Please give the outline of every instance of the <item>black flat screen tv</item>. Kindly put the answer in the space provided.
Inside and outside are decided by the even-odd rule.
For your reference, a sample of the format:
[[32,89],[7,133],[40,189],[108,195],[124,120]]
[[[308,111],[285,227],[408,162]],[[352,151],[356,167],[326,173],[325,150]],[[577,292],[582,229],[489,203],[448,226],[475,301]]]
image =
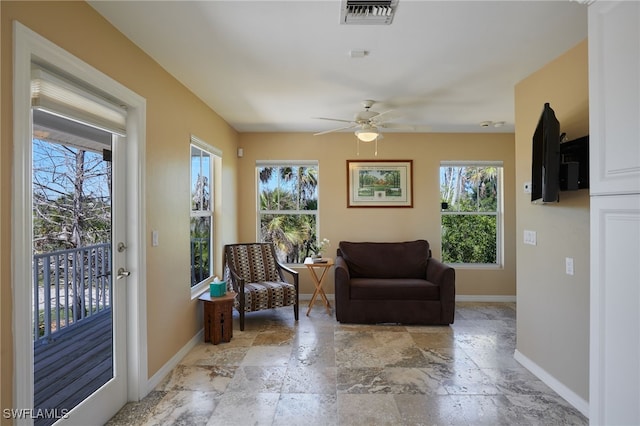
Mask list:
[[549,103],[545,103],[544,107],[532,139],[532,159],[531,182],[531,202],[555,202],[559,201],[560,179],[560,125]]

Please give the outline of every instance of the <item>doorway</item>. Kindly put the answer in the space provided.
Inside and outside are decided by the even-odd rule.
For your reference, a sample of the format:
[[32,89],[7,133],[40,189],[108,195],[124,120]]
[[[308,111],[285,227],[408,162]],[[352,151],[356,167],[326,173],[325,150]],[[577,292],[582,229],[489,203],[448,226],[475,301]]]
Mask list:
[[[85,424],[104,423],[127,402],[141,399],[147,394],[145,285],[144,213],[143,193],[144,133],[145,100],[125,87],[14,21],[14,174],[12,235],[14,307],[14,370],[15,406],[28,409],[19,424]],[[91,188],[94,197],[90,202],[79,197],[78,208],[95,208],[110,216],[94,228],[107,224],[110,229],[103,229],[84,241],[74,237],[74,224],[59,227],[57,237],[77,242],[67,249],[58,248],[46,252],[72,250],[57,258],[48,255],[46,266],[36,266],[42,259],[36,258],[34,250],[42,241],[37,241],[38,216],[34,214],[35,200],[43,195],[36,190],[36,155],[51,153],[62,150],[72,154],[76,164],[92,161],[106,178],[102,182],[108,189]],[[60,400],[56,406],[44,406],[39,398],[39,381],[45,376],[36,364],[36,340],[47,334],[48,344],[61,343],[61,334],[83,329],[91,320],[100,322],[101,339],[90,328],[81,346],[98,341],[102,342],[105,358],[100,360],[101,370],[73,401],[62,399],[62,394],[73,388],[71,384],[61,382],[59,391],[53,392]],[[58,75],[72,78],[79,88],[106,97],[125,112],[121,126],[126,136],[115,136],[109,127],[91,125],[91,115],[83,117],[69,116],[67,111],[49,111],[33,99],[34,71],[45,64]],[[75,365],[94,365],[95,355],[80,356],[77,350],[66,360]],[[44,359],[51,362],[60,351],[54,351]],[[69,194],[59,196],[57,202],[68,201]],[[70,177],[73,172],[67,167],[61,169]],[[109,234],[108,242],[96,241]],[[95,184],[84,181],[85,189]],[[82,374],[87,379],[92,375]]]
[[[114,337],[126,330],[126,318],[113,316],[118,309],[120,286],[114,286],[113,256],[114,250],[113,236],[126,235],[125,220],[113,220],[114,207],[124,202],[122,192],[113,190],[113,147],[120,142],[117,135],[40,110],[33,110],[32,169],[33,215],[33,304],[32,309],[34,345],[33,353],[35,425],[51,425],[58,418],[63,417],[110,381],[116,379],[113,372],[126,369],[122,362],[125,358],[115,356]],[[124,229],[114,229],[114,222]]]

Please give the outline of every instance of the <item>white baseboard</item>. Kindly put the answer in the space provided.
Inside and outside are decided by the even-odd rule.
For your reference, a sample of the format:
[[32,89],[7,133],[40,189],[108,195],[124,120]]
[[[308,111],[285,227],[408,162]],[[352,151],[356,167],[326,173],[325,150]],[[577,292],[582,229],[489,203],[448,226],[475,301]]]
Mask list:
[[458,302],[516,302],[516,295],[456,295],[455,300]]
[[[506,295],[457,295],[455,300],[459,302],[516,302],[516,296]],[[311,300],[312,294],[303,294],[299,294],[299,299],[302,301],[307,301]],[[334,294],[327,294],[327,299],[331,301],[335,300]]]
[[589,403],[555,378],[530,359],[517,350],[515,350],[514,355],[515,360],[517,361],[557,393],[579,411],[586,417],[589,418]]
[[162,381],[178,364],[188,353],[193,348],[200,342],[203,341],[204,329],[200,329],[200,331],[186,344],[166,363],[147,381],[147,390],[146,395],[156,388]]

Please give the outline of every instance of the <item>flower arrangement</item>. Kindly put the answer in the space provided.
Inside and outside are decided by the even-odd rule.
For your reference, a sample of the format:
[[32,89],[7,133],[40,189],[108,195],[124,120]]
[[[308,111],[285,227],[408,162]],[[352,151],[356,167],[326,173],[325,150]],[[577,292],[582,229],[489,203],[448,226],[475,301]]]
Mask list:
[[330,240],[326,238],[324,238],[314,247],[315,257],[320,257],[322,256],[322,252],[330,246]]

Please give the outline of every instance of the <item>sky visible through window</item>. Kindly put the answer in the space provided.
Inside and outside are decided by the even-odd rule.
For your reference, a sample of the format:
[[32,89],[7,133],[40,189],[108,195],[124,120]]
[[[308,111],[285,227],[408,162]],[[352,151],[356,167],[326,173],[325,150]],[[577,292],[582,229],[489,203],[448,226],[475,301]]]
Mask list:
[[191,189],[195,188],[197,184],[198,177],[203,174],[203,170],[211,170],[211,156],[199,156],[197,157],[192,157],[191,166]]
[[[55,199],[65,194],[73,194],[75,170],[73,168],[75,164],[74,160],[77,148],[66,146],[40,139],[33,138],[33,157],[34,187],[38,187],[50,199]],[[102,152],[85,151],[85,169],[90,169],[86,175],[83,185],[84,193],[89,193],[106,201],[110,197],[108,184],[106,180],[108,175],[107,162],[103,160]]]

